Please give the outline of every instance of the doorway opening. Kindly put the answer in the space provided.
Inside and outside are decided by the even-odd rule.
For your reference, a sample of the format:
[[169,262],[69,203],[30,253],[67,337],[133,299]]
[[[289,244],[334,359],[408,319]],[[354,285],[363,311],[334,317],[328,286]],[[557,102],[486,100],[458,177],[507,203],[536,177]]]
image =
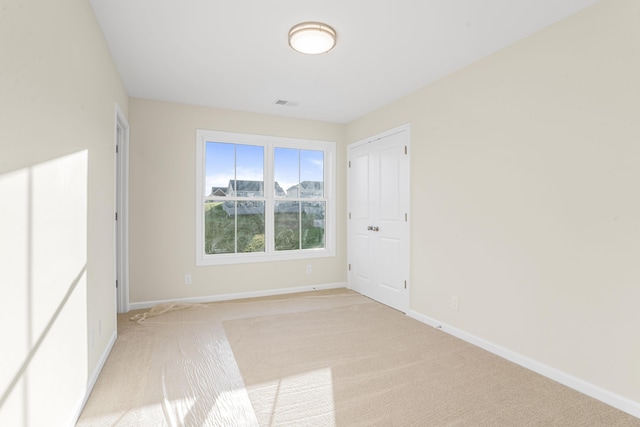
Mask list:
[[115,124],[116,181],[115,192],[116,197],[115,204],[116,209],[115,216],[115,261],[116,293],[117,313],[125,313],[129,311],[128,261],[128,170],[129,124],[124,114],[116,103]]

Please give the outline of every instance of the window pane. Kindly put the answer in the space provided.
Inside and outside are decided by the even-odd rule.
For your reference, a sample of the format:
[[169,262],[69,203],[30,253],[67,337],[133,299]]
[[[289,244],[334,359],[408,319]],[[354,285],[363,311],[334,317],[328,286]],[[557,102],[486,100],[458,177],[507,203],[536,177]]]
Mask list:
[[[205,228],[205,254],[235,253],[235,203],[231,201],[229,202],[206,202],[204,206]],[[234,213],[230,216],[228,212]]]
[[323,198],[324,176],[324,154],[322,151],[308,150],[300,150],[300,184],[299,197],[304,198]]
[[300,202],[280,201],[276,201],[274,207],[275,251],[300,249],[300,235],[299,230],[300,206]]
[[230,201],[226,202],[211,202],[205,203],[205,253],[210,254],[245,252],[264,252],[265,248],[264,240],[265,228],[265,205],[263,201]]
[[325,215],[326,209],[325,202],[302,202],[302,249],[325,248],[325,243],[324,239],[325,233]]
[[264,197],[264,150],[263,146],[243,145],[238,144],[236,147],[236,196],[241,197]]
[[276,197],[298,197],[299,172],[299,149],[293,149],[276,147],[274,150],[274,165],[275,193]]
[[212,142],[206,142],[205,167],[205,178],[204,197],[213,196],[217,196],[222,197],[226,196],[228,189],[235,177],[235,144]]
[[237,230],[238,240],[237,244],[238,252],[264,252],[265,248],[265,203],[262,201],[237,201]]

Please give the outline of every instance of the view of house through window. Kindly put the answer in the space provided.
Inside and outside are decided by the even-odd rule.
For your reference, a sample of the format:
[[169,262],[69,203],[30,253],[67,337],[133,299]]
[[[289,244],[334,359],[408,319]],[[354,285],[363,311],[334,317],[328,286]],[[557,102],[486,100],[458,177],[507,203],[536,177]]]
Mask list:
[[212,142],[206,142],[206,188],[204,209],[205,231],[205,253],[210,254],[248,252],[264,252],[265,246],[264,147],[258,146]]
[[[198,179],[202,183],[201,206],[202,258],[211,259],[224,254],[228,258],[233,254],[272,255],[276,254],[309,252],[327,249],[327,217],[331,201],[327,193],[326,180],[331,178],[327,168],[327,153],[333,154],[330,145],[313,141],[284,139],[280,141],[272,138],[265,140],[258,136],[246,144],[247,135],[242,138],[215,138],[215,132],[199,131],[199,152],[202,170]],[[234,262],[239,262],[239,255]]]
[[[276,147],[274,154],[274,190],[276,199],[287,199],[282,201],[278,200],[274,205],[275,250],[307,249],[324,247],[325,214],[326,208],[323,198],[324,181],[323,177],[324,167],[324,155],[322,151],[285,148]],[[280,183],[284,184],[284,192]]]

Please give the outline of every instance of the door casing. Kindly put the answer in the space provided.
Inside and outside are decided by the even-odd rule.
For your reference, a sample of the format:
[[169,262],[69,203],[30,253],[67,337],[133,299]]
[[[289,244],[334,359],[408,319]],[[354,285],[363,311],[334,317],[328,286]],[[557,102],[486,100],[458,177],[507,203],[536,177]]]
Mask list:
[[115,203],[116,211],[114,216],[115,222],[115,253],[116,303],[118,313],[125,313],[129,311],[129,282],[128,247],[128,181],[129,125],[125,115],[116,103],[115,114],[115,160],[116,164]]

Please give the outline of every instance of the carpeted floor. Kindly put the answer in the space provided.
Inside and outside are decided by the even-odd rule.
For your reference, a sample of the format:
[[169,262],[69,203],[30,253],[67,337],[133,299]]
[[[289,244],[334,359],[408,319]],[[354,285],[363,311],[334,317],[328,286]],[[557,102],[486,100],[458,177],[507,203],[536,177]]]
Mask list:
[[79,421],[78,426],[172,425],[179,426],[228,425],[357,426],[361,425],[410,426],[640,426],[640,420],[410,318],[394,310],[348,290],[337,290],[209,304],[165,313],[136,323],[119,316],[119,337]]

